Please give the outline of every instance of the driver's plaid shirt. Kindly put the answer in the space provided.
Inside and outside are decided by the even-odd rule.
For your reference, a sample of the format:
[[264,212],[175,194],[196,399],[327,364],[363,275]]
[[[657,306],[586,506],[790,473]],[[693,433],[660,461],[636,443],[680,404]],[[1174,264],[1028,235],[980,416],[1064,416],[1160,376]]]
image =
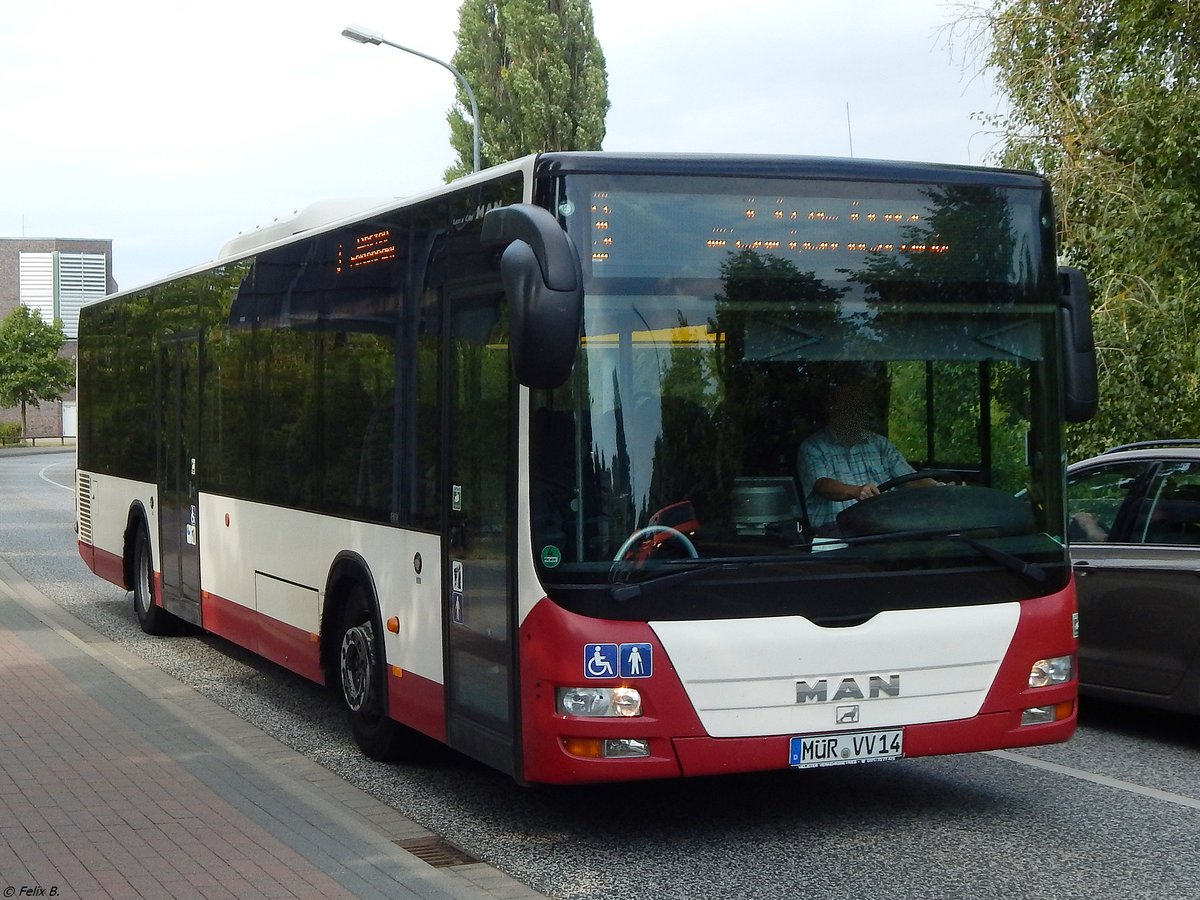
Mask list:
[[869,432],[864,441],[848,447],[836,441],[827,429],[822,429],[801,443],[798,455],[798,468],[805,497],[805,504],[812,528],[828,530],[833,525],[837,514],[857,501],[830,501],[814,493],[813,486],[820,477],[828,477],[851,485],[860,485],[872,482],[877,484],[916,471],[884,436]]

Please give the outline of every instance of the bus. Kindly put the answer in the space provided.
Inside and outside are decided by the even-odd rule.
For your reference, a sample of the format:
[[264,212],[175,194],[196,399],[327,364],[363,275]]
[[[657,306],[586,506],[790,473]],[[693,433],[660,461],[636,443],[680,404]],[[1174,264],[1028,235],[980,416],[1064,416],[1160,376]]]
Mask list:
[[[220,636],[335,691],[360,749],[374,759],[402,758],[432,738],[523,783],[570,784],[806,768],[1062,742],[1075,730],[1077,622],[1064,525],[1064,423],[1088,419],[1097,405],[1088,288],[1080,271],[1057,267],[1054,212],[1047,181],[1033,173],[972,167],[806,157],[545,152],[365,210],[318,211],[234,238],[213,262],[84,307],[79,332],[78,551],[94,573],[130,591],[140,627],[153,635],[188,627]],[[890,486],[817,528],[798,460],[802,443],[822,427],[830,392],[850,380],[870,386],[872,427],[904,456],[926,487]]]

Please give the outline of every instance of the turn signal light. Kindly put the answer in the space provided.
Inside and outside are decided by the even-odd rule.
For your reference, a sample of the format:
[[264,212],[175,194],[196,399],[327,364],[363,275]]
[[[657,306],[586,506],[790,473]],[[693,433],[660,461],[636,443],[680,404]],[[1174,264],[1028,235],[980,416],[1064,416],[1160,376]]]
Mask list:
[[1022,711],[1021,726],[1043,724],[1047,724],[1069,718],[1072,714],[1074,709],[1074,701],[1065,701],[1053,705],[1029,708]]
[[608,739],[563,737],[563,745],[566,752],[574,756],[593,759],[608,758],[637,758],[650,756],[648,740],[638,739]]

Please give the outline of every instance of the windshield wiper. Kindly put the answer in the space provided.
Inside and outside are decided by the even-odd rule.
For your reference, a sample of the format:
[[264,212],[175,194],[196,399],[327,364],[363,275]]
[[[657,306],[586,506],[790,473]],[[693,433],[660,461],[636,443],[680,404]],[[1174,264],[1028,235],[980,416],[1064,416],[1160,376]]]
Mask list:
[[[608,586],[610,597],[617,602],[630,602],[638,599],[647,593],[685,581],[697,575],[715,570],[734,571],[755,564],[807,561],[815,562],[828,560],[823,551],[800,554],[778,554],[681,560],[670,563],[670,571],[659,571],[635,582],[621,582],[613,579],[619,565],[615,563]],[[830,539],[824,550],[835,550],[839,544],[856,546],[918,540],[930,541],[941,539],[955,541],[970,547],[992,561],[1036,583],[1043,583],[1047,578],[1047,572],[1042,565],[1024,560],[1015,555],[991,546],[962,532],[939,529],[901,531],[881,534]]]
[[733,572],[753,565],[766,564],[819,563],[827,560],[820,555],[807,552],[810,544],[795,545],[805,550],[801,553],[781,553],[681,559],[661,564],[663,568],[657,568],[636,581],[618,581],[617,577],[621,571],[636,572],[640,571],[616,561],[610,569],[608,589],[611,598],[619,602],[631,601],[639,598],[644,591],[649,592],[687,580],[697,575],[714,571]]
[[[653,575],[636,582],[620,582],[613,580],[613,573],[610,573],[609,594],[614,601],[625,602],[639,599],[647,588],[658,588],[684,581],[698,574],[716,569],[734,570],[742,567],[753,560],[749,558],[716,558],[705,560],[691,560],[671,565],[686,565],[684,568]],[[619,564],[614,564],[614,572]]]
[[907,540],[928,540],[945,539],[960,542],[974,549],[989,559],[1037,583],[1045,581],[1047,577],[1046,570],[1042,565],[1024,560],[1014,555],[984,543],[961,532],[939,529],[935,530],[913,530],[855,537],[840,538],[841,543],[852,545],[899,542]]

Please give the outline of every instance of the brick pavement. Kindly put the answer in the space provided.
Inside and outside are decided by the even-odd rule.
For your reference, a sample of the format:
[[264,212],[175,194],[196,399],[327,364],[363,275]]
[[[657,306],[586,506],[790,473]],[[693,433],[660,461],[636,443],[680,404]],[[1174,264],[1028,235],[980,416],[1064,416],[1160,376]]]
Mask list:
[[92,898],[185,898],[372,897],[528,900],[542,895],[484,863],[436,869],[394,843],[431,835],[415,823],[104,638],[48,600],[0,559],[0,890],[4,897],[41,896]]

